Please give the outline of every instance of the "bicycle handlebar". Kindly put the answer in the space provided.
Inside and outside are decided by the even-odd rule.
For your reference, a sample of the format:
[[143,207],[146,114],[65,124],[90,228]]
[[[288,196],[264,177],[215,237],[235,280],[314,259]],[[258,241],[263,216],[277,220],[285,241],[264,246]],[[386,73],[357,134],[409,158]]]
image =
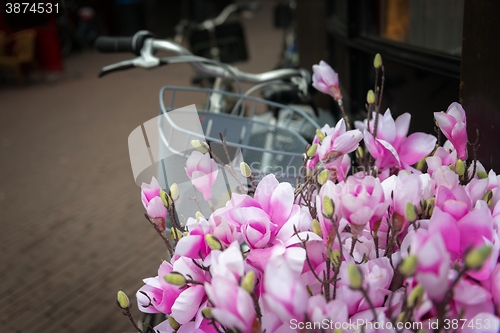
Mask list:
[[[231,65],[221,64],[209,59],[194,56],[191,52],[182,46],[172,41],[153,39],[151,33],[146,31],[139,31],[132,37],[98,37],[95,44],[98,51],[105,52],[139,52],[140,56],[134,59],[125,61],[104,67],[99,75],[101,77],[112,72],[128,69],[135,67],[151,68],[175,62],[188,62],[202,72],[219,77],[251,83],[261,83],[275,80],[296,78],[302,81],[300,89],[307,92],[307,86],[311,81],[311,76],[308,70],[302,69],[282,69],[274,70],[258,74],[253,74],[244,72]],[[158,58],[154,56],[154,52],[159,50],[172,52],[180,56],[176,61],[172,61],[172,58]]]

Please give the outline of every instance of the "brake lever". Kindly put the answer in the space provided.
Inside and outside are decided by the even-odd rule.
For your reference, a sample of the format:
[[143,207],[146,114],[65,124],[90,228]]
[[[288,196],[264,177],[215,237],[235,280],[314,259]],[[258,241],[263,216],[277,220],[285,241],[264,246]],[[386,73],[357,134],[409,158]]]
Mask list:
[[102,77],[108,74],[118,71],[130,69],[135,67],[150,68],[156,67],[163,64],[160,60],[153,55],[153,49],[152,45],[153,43],[153,39],[149,39],[145,41],[139,57],[103,67],[100,73],[99,72],[99,77]]
[[133,60],[127,60],[121,62],[103,67],[100,72],[98,76],[100,78],[108,74],[119,71],[130,69],[135,67]]

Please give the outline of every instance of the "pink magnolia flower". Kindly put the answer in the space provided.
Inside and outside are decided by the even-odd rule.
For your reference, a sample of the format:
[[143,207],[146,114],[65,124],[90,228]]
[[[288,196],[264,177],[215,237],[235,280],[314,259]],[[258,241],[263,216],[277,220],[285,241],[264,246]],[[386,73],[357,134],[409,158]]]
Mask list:
[[[368,289],[368,294],[375,307],[378,307],[383,305],[385,297],[390,294],[389,288],[392,280],[394,270],[392,268],[390,261],[387,257],[384,257],[370,260],[366,263],[359,266],[362,270],[364,274],[364,283]],[[359,305],[359,310],[369,309],[369,305],[364,298]]]
[[338,158],[355,150],[358,146],[363,137],[361,131],[357,130],[352,130],[346,131],[345,121],[342,118],[337,124],[331,133],[327,134],[318,146],[317,153],[318,158],[323,164],[325,168],[337,167],[339,163],[334,163]]
[[217,250],[211,252],[210,263],[207,258],[205,261],[205,265],[210,264],[210,272],[213,277],[219,275],[236,282],[245,275],[245,265],[243,257],[238,242],[233,242],[228,248],[223,251]]
[[151,184],[142,183],[141,188],[141,200],[143,204],[146,209],[147,213],[151,218],[160,231],[164,231],[166,229],[166,225],[165,220],[166,220],[167,210],[163,203],[162,199],[160,197],[160,191],[161,189],[159,184],[155,177],[152,177]]
[[423,229],[419,229],[415,232],[411,246],[411,253],[416,255],[418,259],[416,275],[416,279],[424,288],[429,298],[435,301],[441,301],[445,294],[449,284],[448,275],[450,268],[450,257],[446,249],[444,241],[440,233],[432,233]]
[[454,196],[448,200],[443,202],[443,195],[451,196],[453,194],[447,189],[441,186],[438,190],[438,195],[433,214],[429,222],[429,232],[440,234],[447,250],[451,256],[452,261],[458,259],[470,249],[478,246],[491,245],[493,249],[490,259],[486,262],[480,270],[468,272],[468,275],[478,280],[484,280],[489,277],[496,263],[500,246],[497,235],[493,233],[493,218],[486,202],[481,200],[477,201],[475,208],[469,211],[470,204],[468,205],[460,201],[456,201]]
[[458,220],[467,214],[471,208],[472,203],[464,187],[462,186],[455,186],[454,188],[450,189],[444,186],[439,186],[436,191],[436,195],[435,206],[440,208],[443,211],[450,214],[457,220]]
[[220,212],[229,223],[237,226],[248,245],[253,249],[262,249],[273,243],[277,234],[286,222],[293,216],[300,211],[299,206],[294,203],[294,188],[288,183],[279,183],[275,176],[271,174],[262,179],[258,185],[255,192],[254,199],[246,195],[233,194],[231,199]]
[[164,281],[163,277],[171,273],[173,269],[171,264],[165,261],[163,261],[158,270],[158,276],[150,278],[144,279],[145,284],[137,293],[138,308],[143,312],[148,313],[170,313],[172,306],[179,295],[182,291],[179,287],[170,284]]
[[[375,307],[379,307],[383,305],[385,299],[390,293],[389,289],[393,276],[394,271],[391,266],[389,259],[385,257],[370,260],[358,266],[363,274],[363,287],[367,289],[372,302]],[[350,316],[370,308],[363,295],[360,291],[352,290],[349,285],[349,280],[347,270],[347,264],[341,265],[339,275],[340,279],[337,285],[337,299],[343,299],[347,306]]]
[[385,200],[384,192],[379,179],[372,176],[368,176],[361,178],[352,176],[347,178],[342,188],[342,192],[340,195],[341,208],[342,216],[347,219],[350,224],[353,236],[359,236],[366,225],[370,222],[370,226],[379,221],[385,213],[388,206],[389,202]]
[[449,188],[447,189],[452,189],[457,187],[458,186],[460,182],[458,174],[452,170],[447,166],[441,166],[436,169],[432,174],[432,178],[435,182],[435,185],[437,189],[439,186],[443,186]]
[[274,251],[271,258],[266,265],[264,275],[264,288],[263,299],[265,308],[274,312],[282,322],[286,323],[293,319],[300,321],[304,319],[307,307],[307,300],[309,297],[306,287],[299,278],[302,272],[305,260],[305,250],[301,248],[292,248],[288,249],[289,254],[294,254],[286,256],[281,255],[282,249],[278,251]]
[[397,176],[393,175],[386,179],[381,183],[386,198],[392,198],[390,204],[393,216],[402,225],[398,226],[403,230],[408,226],[408,221],[406,220],[405,213],[406,207],[408,203],[412,203],[414,206],[419,207],[422,200],[427,200],[433,196],[434,184],[428,174],[411,174],[404,172],[400,172]]
[[394,121],[389,108],[383,115],[379,115],[376,138],[373,137],[375,122],[375,112],[369,124],[358,122],[355,123],[357,128],[364,130],[364,141],[369,152],[376,160],[376,164],[377,168],[382,169],[393,167],[408,169],[427,155],[433,151],[437,139],[431,135],[423,133],[413,133],[407,137],[411,116],[407,113],[401,115]]
[[205,235],[207,234],[201,229],[196,229],[189,231],[188,235],[181,238],[178,242],[175,248],[175,254],[180,256],[184,256],[188,258],[195,259],[202,259],[206,257],[210,251],[210,249],[206,242]]
[[205,200],[210,200],[212,197],[211,189],[216,180],[218,172],[218,168],[215,162],[208,153],[203,154],[197,151],[193,151],[189,157],[186,162],[186,170],[187,174],[195,188],[202,193]]
[[184,275],[186,277],[190,276],[192,279],[201,283],[205,282],[207,278],[207,273],[194,264],[190,258],[180,257],[172,264],[165,261],[161,264],[158,272],[158,276],[144,280],[145,284],[136,294],[140,311],[148,313],[162,313],[171,315],[179,324],[184,324],[192,320],[196,315],[206,296],[203,286],[199,285],[182,287],[171,285],[164,280],[164,276],[174,271]]
[[[190,322],[197,314],[202,304],[206,299],[206,294],[203,285],[191,285],[190,287],[185,287],[175,300],[170,314],[178,323],[183,324]],[[189,277],[200,283],[204,283],[209,278],[208,274],[199,267],[193,263],[192,259],[184,257],[180,257],[173,263],[173,271],[181,273],[186,277]],[[198,261],[198,266],[202,263]]]
[[313,65],[313,74],[312,78],[313,82],[312,84],[314,88],[323,93],[331,95],[336,101],[342,100],[342,95],[340,91],[339,86],[338,74],[324,61],[320,61],[319,65]]
[[443,146],[437,148],[433,155],[426,158],[426,162],[428,167],[427,172],[432,175],[435,170],[442,166],[446,166],[455,165],[457,158],[457,152],[450,141],[448,139]]
[[236,217],[241,221],[247,220],[241,225],[241,232],[250,248],[254,249],[267,247],[267,246],[276,233],[277,225],[271,222],[269,216],[262,209],[255,207],[240,208],[236,213]]
[[458,158],[465,160],[467,159],[467,142],[466,119],[466,115],[462,106],[458,103],[454,102],[448,108],[447,112],[435,112],[434,116],[441,130],[445,136],[453,145],[457,149]]
[[218,275],[212,279],[211,283],[205,283],[205,289],[213,306],[212,310],[212,314],[218,322],[230,329],[235,329],[241,332],[248,333],[252,332],[252,327],[256,316],[254,303],[250,294],[245,290],[239,286],[237,281]]
[[228,245],[235,241],[240,241],[242,237],[239,231],[237,230],[239,227],[222,216],[224,207],[217,210],[210,216],[208,221],[211,228],[210,233],[219,240],[222,244]]
[[142,183],[141,188],[141,200],[145,208],[147,208],[150,201],[156,197],[159,197],[161,188],[156,178],[154,177],[153,176],[150,184],[144,183]]

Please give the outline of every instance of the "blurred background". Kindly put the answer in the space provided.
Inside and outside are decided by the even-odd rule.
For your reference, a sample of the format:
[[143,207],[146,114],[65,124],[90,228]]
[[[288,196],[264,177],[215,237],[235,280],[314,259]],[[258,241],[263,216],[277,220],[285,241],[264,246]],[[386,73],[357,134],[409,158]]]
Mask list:
[[[126,139],[133,129],[159,114],[158,93],[163,85],[192,86],[196,73],[187,65],[173,65],[153,70],[131,70],[97,79],[101,67],[132,57],[125,54],[99,54],[92,47],[98,35],[129,36],[141,29],[149,29],[159,38],[175,38],[176,26],[182,18],[198,22],[217,15],[231,0],[81,0],[45,1],[55,9],[50,14],[28,13],[23,14],[7,13],[7,0],[0,3],[0,103],[0,325],[2,332],[133,332],[132,328],[115,303],[116,292],[123,289],[132,299],[143,278],[153,276],[166,252],[161,241],[144,217],[139,188],[133,182]],[[492,0],[377,0],[262,0],[260,10],[249,17],[237,16],[219,30],[221,40],[229,40],[239,47],[233,63],[244,71],[256,73],[280,67],[301,67],[309,69],[321,60],[327,61],[339,72],[344,102],[354,119],[363,119],[366,91],[373,88],[372,58],[378,52],[382,54],[386,71],[385,104],[396,116],[405,112],[412,113],[412,129],[433,133],[432,112],[445,110],[451,102],[460,100],[467,109],[473,141],[476,129],[480,130],[480,157],[487,166],[498,168],[500,159],[490,144],[500,138],[495,128],[500,122],[497,101],[500,47],[496,41],[500,21],[492,16],[500,10],[500,2]],[[316,94],[313,99],[320,107],[338,118],[338,112],[329,98]],[[185,46],[192,49],[207,37],[192,35],[182,40]]]

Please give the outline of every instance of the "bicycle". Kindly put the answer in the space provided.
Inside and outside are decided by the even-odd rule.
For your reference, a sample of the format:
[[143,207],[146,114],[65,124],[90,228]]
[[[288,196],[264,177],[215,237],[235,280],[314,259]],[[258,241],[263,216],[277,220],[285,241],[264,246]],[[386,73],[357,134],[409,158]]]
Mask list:
[[[253,177],[257,180],[269,173],[276,173],[280,181],[296,181],[300,175],[305,149],[308,143],[303,134],[312,133],[320,126],[304,110],[251,96],[254,92],[270,84],[287,79],[306,95],[311,78],[309,71],[297,69],[281,69],[257,74],[245,73],[233,66],[196,56],[180,45],[171,41],[154,39],[150,32],[141,31],[130,37],[99,37],[96,41],[96,48],[102,52],[133,52],[137,58],[106,66],[101,70],[100,77],[118,71],[137,67],[150,68],[179,63],[189,63],[199,70],[221,79],[234,81],[238,91],[234,93],[208,88],[179,87],[165,86],[160,90],[160,115],[134,130],[129,138],[129,147],[134,177],[139,186],[141,179],[157,177],[162,188],[166,189],[175,182],[185,198],[197,196],[184,169],[186,162],[193,150],[190,143],[194,140],[209,142],[214,154],[227,158],[221,164],[233,166],[243,160],[252,167]],[[241,192],[240,186],[246,179],[228,171],[225,167],[218,167],[223,176],[219,178],[220,182],[214,184],[220,196],[210,203],[201,201],[194,205],[192,201],[176,202],[176,210],[180,216],[194,216],[197,210],[207,216],[216,208],[224,204],[232,193]],[[269,113],[266,118],[257,114],[259,110],[267,110],[269,106],[286,110],[286,122],[282,119],[279,124]],[[197,108],[184,108],[176,103],[180,94],[188,94],[197,104]],[[169,51],[179,56],[159,58],[154,56],[155,51]],[[243,93],[239,82],[252,83],[256,85]],[[149,323],[160,320],[154,316],[146,316],[143,320]],[[224,144],[220,145],[219,133],[224,138]],[[227,102],[230,97],[237,102],[233,104]]]

